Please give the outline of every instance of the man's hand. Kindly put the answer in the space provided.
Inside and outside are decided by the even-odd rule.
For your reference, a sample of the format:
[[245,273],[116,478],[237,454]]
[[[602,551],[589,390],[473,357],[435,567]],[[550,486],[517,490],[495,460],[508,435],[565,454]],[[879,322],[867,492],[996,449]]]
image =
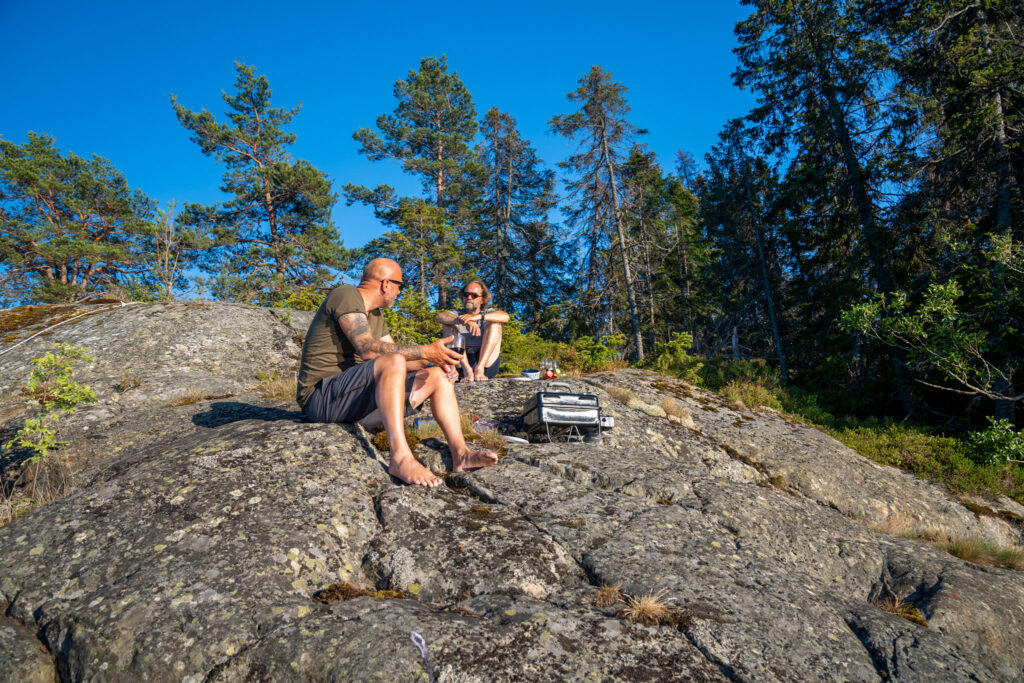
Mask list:
[[470,333],[474,336],[481,336],[481,329],[479,324],[480,316],[479,314],[474,314],[466,313],[458,316],[458,321],[462,324],[466,326]]
[[461,361],[463,355],[445,346],[453,340],[454,336],[449,336],[437,340],[430,344],[422,346],[422,359],[440,366],[444,366],[455,365]]
[[481,336],[482,332],[480,327],[476,322],[468,321],[464,323],[470,335],[475,336]]

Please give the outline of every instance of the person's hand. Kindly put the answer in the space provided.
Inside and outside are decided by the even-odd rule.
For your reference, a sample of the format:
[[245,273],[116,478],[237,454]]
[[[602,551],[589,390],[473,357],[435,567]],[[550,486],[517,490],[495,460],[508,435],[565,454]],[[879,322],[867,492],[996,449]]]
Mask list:
[[441,369],[445,372],[447,379],[453,384],[460,380],[457,371],[457,366],[453,365],[440,365]]
[[462,314],[458,319],[461,324],[465,325],[471,335],[476,336],[481,336],[481,329],[479,323],[479,316],[471,314]]
[[454,338],[452,335],[435,341],[430,344],[422,346],[422,359],[440,366],[445,366],[458,364],[462,360],[462,355],[446,346],[446,344],[451,343]]

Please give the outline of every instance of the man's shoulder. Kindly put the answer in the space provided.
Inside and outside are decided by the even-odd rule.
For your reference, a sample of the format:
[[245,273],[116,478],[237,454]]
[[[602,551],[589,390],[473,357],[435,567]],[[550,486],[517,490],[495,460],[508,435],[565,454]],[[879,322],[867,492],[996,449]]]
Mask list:
[[356,286],[349,284],[343,284],[332,289],[328,294],[325,300],[325,308],[336,316],[354,312],[367,313],[363,299],[361,294]]

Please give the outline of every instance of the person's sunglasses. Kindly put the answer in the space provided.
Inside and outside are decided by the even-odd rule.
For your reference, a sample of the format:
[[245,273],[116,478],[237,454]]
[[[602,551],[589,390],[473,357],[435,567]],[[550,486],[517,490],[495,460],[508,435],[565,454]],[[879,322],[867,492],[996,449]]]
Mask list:
[[400,294],[405,283],[401,281],[389,279],[382,279],[382,282],[389,282],[393,284],[397,285],[398,289]]
[[465,297],[473,298],[474,299],[479,298],[482,296],[480,293],[470,292],[462,292],[462,296]]

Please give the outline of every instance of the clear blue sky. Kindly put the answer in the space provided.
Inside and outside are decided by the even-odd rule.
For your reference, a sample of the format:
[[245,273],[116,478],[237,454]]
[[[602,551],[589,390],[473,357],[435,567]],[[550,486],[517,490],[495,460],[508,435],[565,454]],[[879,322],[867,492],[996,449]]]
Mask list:
[[[748,113],[754,98],[732,86],[734,25],[750,12],[737,2],[521,2],[509,3],[305,2],[148,2],[0,0],[0,73],[0,136],[21,144],[30,130],[54,136],[61,151],[109,158],[133,185],[163,204],[172,199],[210,203],[224,199],[218,188],[223,168],[201,153],[177,122],[168,99],[172,92],[190,109],[206,108],[222,118],[221,90],[232,90],[235,60],[254,65],[270,79],[275,106],[304,105],[290,128],[299,137],[291,152],[328,173],[337,191],[347,182],[394,185],[405,194],[418,193],[418,183],[390,163],[371,163],[359,154],[351,133],[395,108],[392,86],[426,56],[445,54],[473,96],[479,115],[494,105],[511,114],[550,168],[573,150],[546,129],[552,115],[572,111],[565,97],[592,65],[599,64],[627,87],[633,123],[650,131],[645,140],[667,170],[673,170],[675,149],[687,149],[700,161],[726,120]],[[346,247],[360,246],[382,231],[368,208],[345,206],[342,199],[333,213]]]

